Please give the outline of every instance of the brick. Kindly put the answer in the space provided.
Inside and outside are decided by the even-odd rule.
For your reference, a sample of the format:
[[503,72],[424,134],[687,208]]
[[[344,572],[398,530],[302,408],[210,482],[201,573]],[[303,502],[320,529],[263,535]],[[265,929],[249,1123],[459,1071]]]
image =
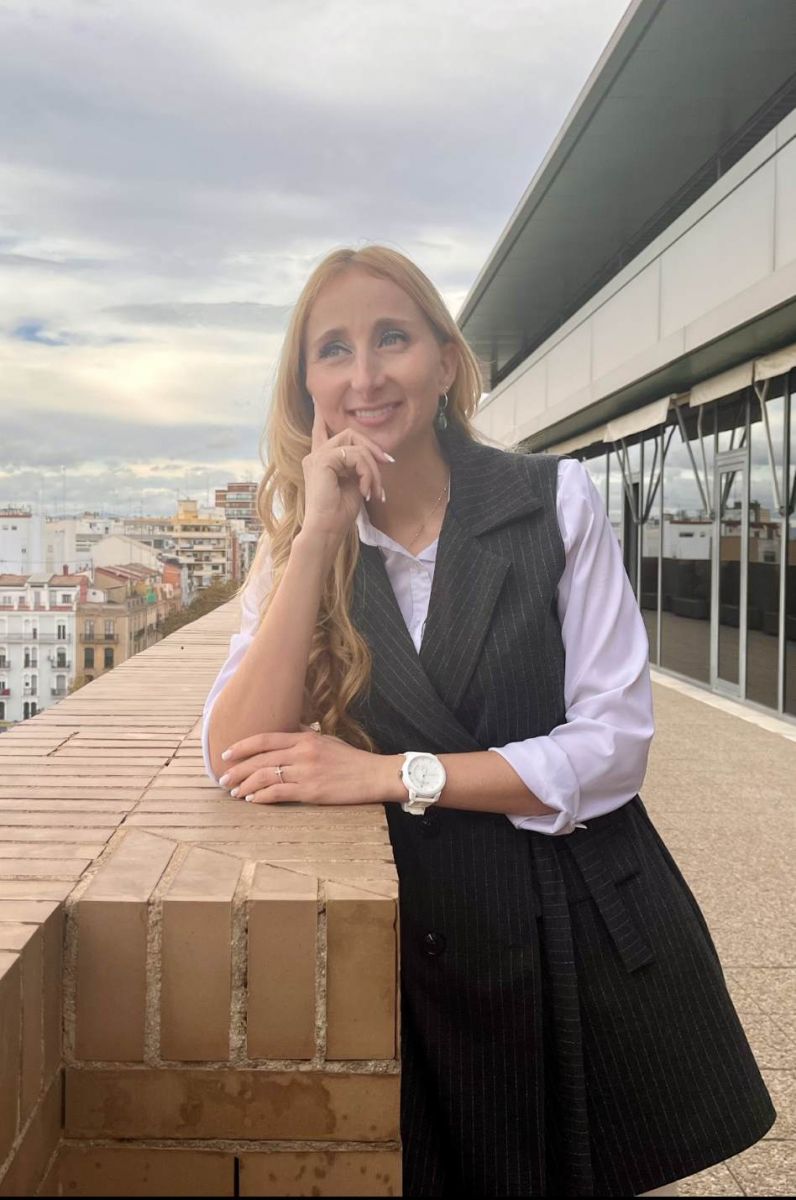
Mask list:
[[110,856],[102,865],[82,897],[94,900],[120,900],[143,901],[148,900],[170,860],[175,846],[170,840],[138,830],[130,830]]
[[[35,1195],[43,1174],[60,1139],[62,1099],[63,1073],[59,1071],[38,1106],[0,1185],[0,1196],[30,1196]],[[41,1192],[45,1195],[57,1193]]]
[[279,1151],[243,1152],[240,1156],[240,1196],[400,1196],[402,1192],[402,1156],[400,1150],[378,1151]]
[[19,1122],[21,1126],[25,1123],[39,1097],[42,1086],[43,1049],[42,1044],[43,1010],[43,937],[40,927],[28,925],[20,927],[28,930],[28,938],[21,950],[22,1025],[22,1050],[20,1108]]
[[225,1060],[229,1058],[230,1040],[232,903],[242,864],[229,856],[195,847],[184,861],[163,902],[161,989],[161,1054],[165,1059],[186,1061]]
[[238,1139],[353,1141],[373,1142],[399,1139],[400,1078],[398,1074],[295,1072],[201,1069],[119,1069],[66,1068],[66,1136],[71,1138]]
[[55,901],[39,900],[15,900],[0,900],[0,921],[34,923],[38,924],[44,921],[52,914],[62,909],[62,905]]
[[147,901],[87,899],[85,894],[76,905],[77,931],[76,1022],[75,1054],[78,1059],[105,1061],[142,1061],[144,1049],[146,983]]
[[315,980],[317,945],[317,879],[260,864],[256,870],[248,902],[248,974],[247,1045],[249,1057],[256,1058],[310,1059],[315,1051]]
[[397,974],[397,902],[393,898],[381,897],[344,883],[329,882],[326,886],[327,938],[327,1059],[391,1059],[395,1057]]
[[65,1142],[60,1149],[53,1189],[49,1194],[85,1196],[234,1196],[235,1155],[231,1153],[213,1150],[124,1146],[88,1146]]
[[93,840],[101,838],[105,843],[115,833],[117,825],[104,822],[92,823],[91,828],[61,826],[54,828],[48,825],[43,825],[9,828],[0,827],[0,842],[12,843],[71,842],[85,842],[87,837]]
[[0,879],[51,879],[77,881],[85,870],[91,865],[91,860],[82,860],[75,858],[19,860],[0,858]]
[[41,899],[58,900],[65,900],[75,886],[74,880],[0,880],[0,900],[10,899],[31,900]]
[[62,842],[26,843],[0,842],[0,859],[8,859],[21,858],[28,859],[75,858],[92,860],[99,856],[104,848],[105,842],[92,842],[74,843]]
[[0,950],[0,1164],[5,1160],[14,1141],[17,1129],[21,1063],[20,1046],[21,1011],[21,972],[19,955]]
[[62,1058],[63,996],[63,951],[65,916],[63,908],[59,908],[46,918],[42,928],[43,944],[43,1077],[45,1086],[60,1066]]

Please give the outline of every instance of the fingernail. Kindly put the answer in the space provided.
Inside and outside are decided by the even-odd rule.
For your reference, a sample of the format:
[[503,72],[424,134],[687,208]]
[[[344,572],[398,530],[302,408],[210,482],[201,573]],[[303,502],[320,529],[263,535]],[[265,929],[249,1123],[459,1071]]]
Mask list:
[[224,760],[228,759],[231,755],[231,749],[228,749],[223,752],[221,756]]
[[219,783],[221,786],[225,786],[231,774],[227,772],[219,778]]
[[250,802],[254,799],[253,794],[252,794],[245,796],[245,800],[246,802]]
[[371,493],[369,490],[366,496],[366,502],[370,502],[371,497]]
[[386,452],[383,452],[386,459],[395,464],[396,460],[393,456],[392,456]]
[[235,797],[238,795],[239,787],[236,787],[230,790],[230,796]]
[[382,502],[386,502],[386,495],[384,490],[382,487],[381,492],[381,496]]

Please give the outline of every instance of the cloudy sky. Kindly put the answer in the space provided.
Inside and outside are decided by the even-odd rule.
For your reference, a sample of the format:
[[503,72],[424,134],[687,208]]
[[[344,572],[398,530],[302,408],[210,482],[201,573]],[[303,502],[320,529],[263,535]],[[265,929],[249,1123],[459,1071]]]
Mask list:
[[435,282],[455,315],[625,10],[625,0],[144,0],[0,0],[0,503],[40,504],[47,512],[171,513],[178,495],[207,501],[216,485],[262,475],[258,446],[287,315],[311,269],[333,247],[381,241],[410,255]]

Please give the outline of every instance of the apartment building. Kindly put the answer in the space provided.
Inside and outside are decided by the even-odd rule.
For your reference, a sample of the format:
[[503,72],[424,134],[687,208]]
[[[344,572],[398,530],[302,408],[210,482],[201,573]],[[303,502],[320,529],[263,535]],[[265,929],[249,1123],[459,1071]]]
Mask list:
[[232,578],[232,529],[225,517],[200,514],[197,500],[186,499],[179,502],[177,515],[172,527],[175,544],[174,554],[179,562],[187,567],[192,590],[202,589],[217,580],[221,581]]
[[[27,575],[31,572],[54,568],[53,564],[45,562],[44,550],[45,534],[45,520],[43,515],[34,514],[29,505],[15,505],[0,508],[0,573]],[[59,567],[69,561],[61,557],[58,561]]]
[[111,669],[127,658],[159,641],[166,616],[181,604],[181,595],[174,579],[164,580],[164,568],[137,563],[126,563],[97,567],[93,575],[98,597],[88,599],[79,605],[77,615],[78,674],[88,681]]
[[28,575],[5,573],[0,575],[0,728],[28,718],[65,696],[75,675],[76,615],[79,602],[89,594],[89,575],[34,573]]

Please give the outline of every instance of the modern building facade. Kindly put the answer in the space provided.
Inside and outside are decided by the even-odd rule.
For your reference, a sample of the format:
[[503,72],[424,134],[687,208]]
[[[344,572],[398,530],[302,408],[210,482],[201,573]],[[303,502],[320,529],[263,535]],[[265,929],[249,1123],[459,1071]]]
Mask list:
[[462,307],[457,321],[482,362],[489,390],[480,407],[477,426],[505,447],[570,454],[583,460],[604,500],[646,623],[652,663],[662,670],[787,717],[796,717],[796,52],[796,14],[789,0],[699,0],[635,0],[629,8]]

